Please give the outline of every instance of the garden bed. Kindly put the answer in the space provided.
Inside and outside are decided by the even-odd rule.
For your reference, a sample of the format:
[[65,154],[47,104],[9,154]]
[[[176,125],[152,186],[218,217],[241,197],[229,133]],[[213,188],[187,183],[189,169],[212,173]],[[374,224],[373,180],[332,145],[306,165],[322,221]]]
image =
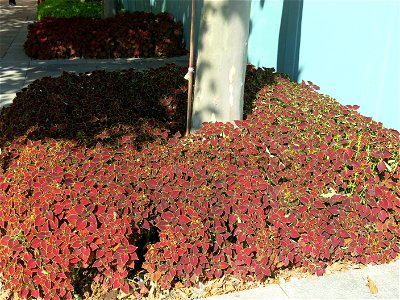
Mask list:
[[179,287],[194,295],[201,283],[229,277],[250,281],[268,281],[284,270],[298,268],[321,276],[333,262],[369,264],[388,262],[398,257],[400,232],[399,133],[358,113],[355,106],[343,106],[329,96],[318,94],[318,87],[310,82],[298,84],[283,78],[269,69],[248,68],[245,89],[245,120],[233,124],[209,123],[190,137],[182,137],[185,121],[186,94],[185,69],[171,65],[159,69],[140,72],[132,70],[113,72],[98,71],[79,75],[65,73],[59,78],[46,78],[36,81],[18,94],[13,104],[0,114],[0,201],[0,267],[5,285],[22,295],[70,298],[73,294],[90,295],[92,284],[105,293],[113,288],[135,297],[153,295]]

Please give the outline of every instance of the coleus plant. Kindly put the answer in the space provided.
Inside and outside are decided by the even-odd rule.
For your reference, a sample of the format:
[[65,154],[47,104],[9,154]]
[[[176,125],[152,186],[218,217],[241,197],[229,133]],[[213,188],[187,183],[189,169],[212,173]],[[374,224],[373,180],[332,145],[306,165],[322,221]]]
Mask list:
[[[59,78],[39,80],[19,93],[13,105],[2,113],[0,119],[2,139],[0,186],[0,267],[6,286],[14,289],[22,297],[69,298],[84,274],[103,284],[104,289],[119,288],[126,293],[146,293],[146,289],[131,277],[140,270],[147,270],[153,283],[168,289],[178,282],[188,286],[227,274],[249,279],[263,280],[283,268],[302,266],[320,276],[328,264],[337,261],[352,261],[366,264],[386,262],[398,257],[400,228],[399,133],[359,114],[354,106],[343,106],[328,96],[319,94],[313,82],[298,84],[273,74],[271,69],[247,69],[245,94],[246,119],[233,124],[209,123],[190,137],[181,137],[179,132],[186,123],[181,113],[186,93],[181,79],[185,71],[180,67],[167,66],[161,69],[140,73],[130,71],[76,75],[64,74]],[[131,89],[119,89],[117,73],[131,83]],[[111,88],[102,89],[96,97],[96,86],[91,81],[109,82]],[[136,87],[143,87],[141,97],[136,98]],[[66,100],[70,107],[61,106]]]
[[135,12],[119,14],[115,17],[106,19],[85,17],[46,17],[37,22],[29,25],[27,39],[24,44],[25,51],[28,56],[35,59],[62,59],[78,57],[91,58],[148,57],[166,57],[184,55],[186,51],[183,39],[183,26],[181,22],[175,22],[172,16],[167,13],[154,14],[145,12]]

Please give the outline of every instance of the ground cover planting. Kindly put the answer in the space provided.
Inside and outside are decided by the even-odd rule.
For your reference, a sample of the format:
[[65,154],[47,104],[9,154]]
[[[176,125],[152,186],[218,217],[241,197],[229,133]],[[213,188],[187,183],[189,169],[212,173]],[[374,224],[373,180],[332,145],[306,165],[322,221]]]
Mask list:
[[[30,57],[36,59],[46,59],[89,58],[112,58],[155,57],[178,56],[186,53],[183,37],[183,27],[181,22],[175,22],[172,16],[167,13],[154,14],[145,12],[121,13],[117,17],[104,19],[89,17],[44,17],[39,21],[29,25],[27,39],[24,45],[25,53]],[[40,5],[46,5],[46,1]]]
[[320,276],[332,262],[382,263],[395,259],[399,253],[400,190],[398,165],[400,156],[399,133],[359,114],[356,106],[344,106],[328,96],[319,94],[311,82],[299,84],[292,82],[269,69],[247,68],[245,98],[246,119],[233,124],[209,123],[190,137],[183,137],[186,94],[185,69],[171,65],[160,69],[138,72],[131,70],[112,72],[97,71],[90,74],[64,74],[59,78],[46,78],[36,81],[18,94],[13,104],[0,114],[0,202],[0,266],[2,280],[22,297],[72,298],[74,294],[90,293],[90,282],[99,282],[106,291],[116,289],[136,297],[154,295],[178,285],[191,287],[228,274],[247,280],[264,280],[275,275],[279,270],[301,266]]

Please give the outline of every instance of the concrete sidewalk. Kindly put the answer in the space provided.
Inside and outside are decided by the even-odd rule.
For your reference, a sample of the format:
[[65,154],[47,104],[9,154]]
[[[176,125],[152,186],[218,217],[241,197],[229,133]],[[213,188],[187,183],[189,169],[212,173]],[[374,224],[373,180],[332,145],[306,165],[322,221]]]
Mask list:
[[[301,279],[293,279],[288,282],[280,284],[272,284],[249,290],[228,294],[206,298],[212,300],[241,299],[239,300],[262,299],[400,299],[399,287],[400,283],[399,273],[400,267],[400,261],[398,260],[389,264],[377,265],[349,271],[343,271],[330,275],[326,275],[319,277],[314,276]],[[377,287],[377,293],[373,294],[368,286],[368,276]]]
[[[47,76],[59,76],[64,71],[79,73],[102,69],[107,70],[126,69],[131,68],[142,69],[159,67],[167,63],[175,63],[187,66],[188,56],[164,59],[129,59],[93,60],[83,59],[61,60],[32,60],[25,55],[23,47],[26,37],[28,24],[35,20],[36,10],[36,0],[17,0],[17,7],[8,6],[8,1],[0,0],[0,109],[5,106],[11,104],[17,92],[35,80]],[[275,284],[235,293],[213,297],[207,299],[323,299],[400,299],[400,281],[399,277],[400,259],[396,262],[349,271],[341,272],[321,277],[311,277],[280,284]],[[378,293],[372,294],[367,286],[367,275],[378,286]]]

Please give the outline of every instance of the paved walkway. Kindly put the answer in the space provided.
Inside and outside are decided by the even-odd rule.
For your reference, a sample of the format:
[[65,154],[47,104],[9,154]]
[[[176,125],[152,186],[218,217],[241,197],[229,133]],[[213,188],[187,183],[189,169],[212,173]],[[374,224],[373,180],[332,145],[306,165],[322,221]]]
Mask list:
[[[27,25],[35,20],[36,8],[36,0],[17,0],[17,7],[8,7],[8,0],[0,0],[0,108],[10,104],[14,98],[16,92],[36,79],[46,76],[59,76],[63,71],[76,72],[85,72],[100,69],[110,70],[132,68],[141,69],[161,66],[166,63],[174,62],[183,65],[187,65],[188,57],[183,57],[164,59],[131,59],[97,60],[76,59],[70,60],[32,60],[25,55],[23,48],[27,33]],[[311,277],[279,284],[270,285],[246,291],[214,297],[209,299],[320,299],[400,299],[400,281],[399,277],[400,259],[390,264],[375,266],[369,266],[362,269],[347,271],[321,277]],[[367,277],[371,278],[378,288],[378,293],[372,294],[367,285]]]
[[[325,275],[320,277],[314,276],[301,279],[294,278],[290,281],[277,284],[272,284],[250,290],[206,298],[203,300],[229,300],[227,299],[247,300],[260,299],[258,300],[277,299],[400,299],[399,287],[400,283],[399,273],[400,267],[400,260],[390,264],[371,266],[359,269],[355,269],[348,271],[342,271],[329,275]],[[377,288],[375,295],[368,285],[368,277]]]
[[26,59],[22,46],[25,41],[27,29],[26,28],[28,23],[34,21],[36,14],[36,0],[21,0],[17,1],[17,6],[13,7],[8,5],[8,0],[0,0],[0,58],[5,60]]

